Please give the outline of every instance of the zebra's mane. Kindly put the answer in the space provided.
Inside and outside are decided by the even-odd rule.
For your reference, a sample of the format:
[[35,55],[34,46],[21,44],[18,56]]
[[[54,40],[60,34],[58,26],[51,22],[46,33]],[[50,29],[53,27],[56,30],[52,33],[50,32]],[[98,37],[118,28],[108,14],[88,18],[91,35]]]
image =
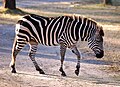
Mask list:
[[[67,14],[63,15],[66,16],[73,20],[81,21],[78,19],[85,19],[85,17],[88,21],[89,20],[96,25],[99,25],[96,21],[92,19],[81,15],[75,14]],[[48,20],[54,19],[59,17],[61,16],[55,17],[50,17],[52,16],[48,17],[43,16],[42,17],[46,18],[50,19]],[[42,16],[38,16],[40,15],[30,14],[30,15],[38,17],[40,17]]]
[[84,16],[73,14],[75,15],[64,15],[66,16],[73,20],[77,20],[79,23],[80,19],[86,19],[90,21],[95,25],[97,25],[95,26],[99,28],[96,28],[98,32],[99,30],[100,35],[103,36],[104,36],[104,33],[103,28],[100,23],[99,23],[92,19]]

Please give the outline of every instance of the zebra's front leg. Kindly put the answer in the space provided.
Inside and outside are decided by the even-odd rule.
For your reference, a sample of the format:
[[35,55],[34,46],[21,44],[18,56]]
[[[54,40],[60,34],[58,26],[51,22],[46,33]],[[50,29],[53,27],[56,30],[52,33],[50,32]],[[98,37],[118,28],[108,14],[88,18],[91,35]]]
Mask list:
[[35,55],[37,50],[37,43],[35,42],[30,42],[30,51],[29,56],[33,63],[37,71],[39,71],[40,74],[45,74],[43,70],[39,67],[35,59]]
[[80,67],[80,60],[81,56],[76,46],[73,48],[72,47],[72,51],[76,56],[77,54],[77,63],[75,73],[78,77],[79,73]]
[[60,71],[62,76],[66,76],[66,74],[63,69],[64,55],[65,57],[66,47],[62,44],[60,45],[60,49],[61,61],[61,66],[59,70]]

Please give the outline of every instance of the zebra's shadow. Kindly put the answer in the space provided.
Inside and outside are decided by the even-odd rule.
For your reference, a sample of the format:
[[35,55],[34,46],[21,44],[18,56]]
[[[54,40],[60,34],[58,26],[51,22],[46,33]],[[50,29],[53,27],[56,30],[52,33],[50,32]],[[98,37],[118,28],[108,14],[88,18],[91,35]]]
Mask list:
[[[39,59],[49,59],[60,60],[60,56],[58,52],[54,53],[48,52],[41,51],[43,52],[38,51],[36,54],[36,58]],[[93,64],[100,65],[108,65],[111,63],[109,62],[103,61],[102,59],[100,60],[95,59],[97,60],[94,59],[85,59],[85,58],[81,60],[81,63]],[[71,56],[74,58],[70,58],[72,57],[68,54],[66,54],[65,62],[66,61],[73,62],[77,62],[77,57],[75,56]],[[29,50],[28,52],[28,48],[26,49],[27,48],[23,49],[24,50],[20,52],[19,55],[20,57],[20,55],[24,56],[28,56]],[[1,48],[0,47],[0,52],[9,53],[11,56],[11,49]],[[68,55],[69,55],[69,56],[68,57]]]
[[[85,60],[81,60],[81,63],[96,64],[97,65],[109,65],[110,63],[111,62],[107,62],[102,60],[99,60],[95,59],[97,60],[93,59],[83,59]],[[45,54],[37,54],[36,57],[38,58],[45,59],[43,58],[51,59],[60,60],[60,56],[49,55]],[[77,62],[77,58],[76,57],[72,58],[70,56],[70,58],[66,56],[65,61],[73,62]]]

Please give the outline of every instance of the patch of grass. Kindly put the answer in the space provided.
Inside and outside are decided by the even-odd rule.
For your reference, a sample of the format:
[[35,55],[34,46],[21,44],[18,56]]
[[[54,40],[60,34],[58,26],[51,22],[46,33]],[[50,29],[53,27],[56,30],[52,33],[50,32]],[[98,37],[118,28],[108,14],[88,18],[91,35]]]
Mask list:
[[113,63],[108,69],[108,70],[116,72],[120,72],[120,66],[119,68],[120,64],[118,67],[118,64],[117,63]]
[[112,63],[111,64],[109,67],[107,67],[108,72],[109,71],[120,72],[120,26],[118,25],[119,26],[115,25],[117,26],[109,25],[105,25],[104,28],[105,35],[104,40],[104,45],[105,53],[104,60],[106,60]]
[[[13,10],[2,8],[4,7],[0,7],[0,21],[1,19],[0,24],[15,24],[17,21],[21,16],[21,14],[23,14],[20,10],[19,8],[19,10],[17,9],[13,11]],[[21,12],[21,13],[20,14],[20,12]]]
[[[118,52],[114,52],[111,54],[109,53],[106,55],[105,56],[108,61],[111,62],[110,66],[108,67],[107,68],[108,71],[116,72],[120,72],[120,62],[119,64],[120,60],[120,55],[119,54],[115,54]],[[106,53],[107,53],[107,52],[106,51]],[[111,59],[108,59],[109,58]]]
[[23,16],[27,14],[32,14],[30,13],[34,14],[46,16],[57,16],[60,15],[58,16],[63,15],[63,13],[49,12],[45,12],[38,9],[27,8],[26,10],[26,8],[22,8],[18,9],[18,8],[15,10],[6,9],[2,7],[0,7],[0,20],[3,20],[1,21],[0,22],[0,24],[15,24],[17,21],[19,19]]
[[64,14],[65,13],[60,13],[54,12],[44,11],[37,9],[32,9],[28,8],[26,9],[22,9],[26,12],[33,13],[38,15],[49,16],[59,16]]
[[77,5],[73,7],[76,9],[84,9],[97,10],[97,9],[100,10],[112,9],[116,9],[116,7],[114,6],[101,4],[89,4],[91,5],[88,4],[86,5]]
[[118,75],[114,75],[113,79],[117,81],[120,81],[120,73],[116,74]]
[[19,15],[14,16],[9,14],[0,14],[0,21],[1,19],[0,24],[15,24],[17,21],[21,16]]
[[18,15],[23,15],[28,14],[30,13],[20,10],[22,9],[17,8],[14,10],[13,10],[6,8],[1,8],[0,13],[5,14]]

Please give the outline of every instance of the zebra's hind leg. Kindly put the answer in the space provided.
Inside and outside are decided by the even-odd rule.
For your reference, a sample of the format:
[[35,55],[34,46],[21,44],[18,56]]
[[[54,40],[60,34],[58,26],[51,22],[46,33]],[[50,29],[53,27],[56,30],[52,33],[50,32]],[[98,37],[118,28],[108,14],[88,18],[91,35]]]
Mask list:
[[43,70],[39,67],[35,59],[35,55],[37,50],[37,47],[38,43],[34,41],[30,41],[30,51],[29,56],[33,63],[37,71],[39,71],[40,74],[45,74]]
[[16,39],[18,38],[15,37],[12,50],[12,57],[10,65],[11,69],[12,74],[13,73],[16,73],[15,65],[16,57],[20,50],[25,46],[26,42],[24,41],[20,41]]
[[19,51],[18,50],[14,50],[12,53],[12,59],[10,64],[11,70],[12,73],[16,73],[15,65],[16,57]]
[[72,52],[77,56],[77,63],[75,73],[78,77],[79,73],[80,65],[80,60],[81,56],[76,46],[72,48]]
[[60,75],[65,76],[66,76],[66,74],[63,69],[64,55],[65,57],[66,48],[63,43],[62,45],[61,43],[60,47],[60,51],[61,59],[61,66],[59,70],[62,74]]

